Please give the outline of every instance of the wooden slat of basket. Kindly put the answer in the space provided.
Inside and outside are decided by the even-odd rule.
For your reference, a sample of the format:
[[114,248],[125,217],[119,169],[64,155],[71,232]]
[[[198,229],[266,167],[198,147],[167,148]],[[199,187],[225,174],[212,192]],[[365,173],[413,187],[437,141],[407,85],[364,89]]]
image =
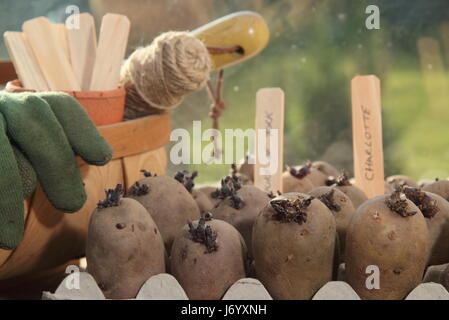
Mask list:
[[[102,126],[98,128],[100,133],[111,145],[114,150],[113,159],[116,159],[140,154],[151,150],[155,150],[165,145],[169,142],[170,130],[170,115],[168,114],[155,115],[110,125]],[[83,163],[81,159],[79,159],[79,164]]]
[[[137,181],[143,178],[142,173],[135,168],[141,168],[156,174],[160,175],[164,173],[167,162],[167,156],[166,152],[160,152],[156,151],[150,151],[145,153],[127,157],[123,158],[125,184],[129,187]],[[151,168],[147,166],[151,163]]]

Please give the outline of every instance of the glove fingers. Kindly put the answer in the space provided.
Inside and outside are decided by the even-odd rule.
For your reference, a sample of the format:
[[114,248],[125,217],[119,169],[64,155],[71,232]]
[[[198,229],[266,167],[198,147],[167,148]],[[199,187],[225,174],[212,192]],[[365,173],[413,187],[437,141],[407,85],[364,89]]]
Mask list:
[[23,236],[24,228],[24,210],[22,188],[19,172],[10,142],[7,137],[4,119],[0,114],[0,197],[0,248],[8,250],[15,249],[19,244]]
[[24,93],[4,94],[0,95],[0,111],[3,115],[7,123],[7,130],[8,134],[20,148],[30,161],[49,200],[57,209],[67,212],[74,212],[79,210],[87,200],[80,172],[76,162],[74,154],[61,127],[47,102],[34,94]]
[[21,179],[22,184],[23,198],[26,199],[30,197],[34,192],[36,188],[37,184],[37,178],[36,173],[31,164],[28,160],[23,154],[16,146],[12,145],[12,149],[15,157]]
[[45,92],[38,95],[47,101],[56,117],[63,128],[69,142],[76,154],[82,157],[87,163],[95,165],[103,165],[109,162],[112,157],[112,149],[110,146],[99,133],[95,126],[81,105],[72,97],[66,94],[54,93]]

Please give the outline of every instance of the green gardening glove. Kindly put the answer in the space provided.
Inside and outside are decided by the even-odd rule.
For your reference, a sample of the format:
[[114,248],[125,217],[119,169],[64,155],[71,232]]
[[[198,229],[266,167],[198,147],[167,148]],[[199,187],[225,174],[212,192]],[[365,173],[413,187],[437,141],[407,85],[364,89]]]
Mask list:
[[14,93],[0,92],[0,248],[13,249],[19,244],[23,234],[24,223],[23,218],[23,199],[31,189],[29,185],[33,183],[33,169],[50,202],[58,209],[64,212],[75,212],[81,209],[87,199],[80,172],[75,159],[75,154],[81,156],[87,163],[95,165],[103,165],[110,161],[112,154],[112,149],[100,135],[84,110],[71,96],[63,93]]
[[22,183],[22,187],[23,199],[28,199],[34,192],[36,188],[37,184],[37,178],[36,173],[28,159],[24,156],[22,151],[19,150],[17,146],[13,145],[12,144],[12,148],[14,153]]

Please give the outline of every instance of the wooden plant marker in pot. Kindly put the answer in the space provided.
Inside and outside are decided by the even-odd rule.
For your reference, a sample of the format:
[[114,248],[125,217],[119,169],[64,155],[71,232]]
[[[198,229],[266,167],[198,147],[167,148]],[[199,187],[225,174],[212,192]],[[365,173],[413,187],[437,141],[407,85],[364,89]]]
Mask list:
[[103,17],[99,37],[95,61],[90,86],[90,90],[112,90],[117,89],[119,82],[121,65],[125,56],[130,28],[130,21],[126,16],[108,13]]
[[47,18],[43,17],[38,17],[24,22],[22,28],[30,44],[37,61],[48,84],[50,90],[55,91],[72,90],[79,91],[80,87],[71,66],[67,55],[67,51],[60,44],[60,37],[57,36],[54,28]]
[[254,185],[266,192],[275,194],[279,191],[282,192],[283,151],[284,119],[284,92],[279,88],[263,88],[258,91],[256,95],[256,122],[255,126],[256,132],[256,152],[255,156],[256,162],[254,168]]
[[4,33],[4,41],[12,61],[17,74],[22,84],[26,88],[38,91],[48,91],[49,88],[40,68],[33,53],[29,43],[24,33],[8,31]]
[[92,15],[88,13],[82,13],[69,16],[65,22],[69,25],[76,25],[78,22],[78,28],[71,28],[67,30],[69,48],[72,67],[79,82],[82,90],[89,90],[96,56],[97,45],[95,25],[94,19]]
[[382,136],[381,101],[380,86],[380,81],[375,75],[367,75],[365,76],[357,76],[352,79],[351,87],[352,103],[352,118],[354,165],[355,184],[364,191],[369,198],[384,194],[384,166]]
[[67,29],[65,25],[66,24],[52,24],[52,28],[54,33],[55,40],[57,45],[61,48],[66,60],[70,62],[70,53],[69,49],[68,36]]

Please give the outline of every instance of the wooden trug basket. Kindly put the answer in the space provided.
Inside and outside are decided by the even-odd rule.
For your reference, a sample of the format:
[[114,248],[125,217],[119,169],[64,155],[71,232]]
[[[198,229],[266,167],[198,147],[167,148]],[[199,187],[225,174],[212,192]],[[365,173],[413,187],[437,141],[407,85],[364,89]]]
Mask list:
[[[0,288],[4,287],[13,282],[65,264],[71,260],[84,256],[86,235],[90,216],[99,201],[104,198],[104,189],[113,188],[119,183],[123,184],[127,188],[142,177],[140,170],[144,169],[159,174],[163,174],[167,164],[167,157],[165,146],[169,142],[170,126],[170,114],[163,114],[150,116],[134,120],[98,127],[100,134],[110,143],[114,150],[113,158],[107,165],[100,167],[88,165],[78,158],[88,198],[82,209],[78,213],[68,214],[56,210],[49,202],[42,189],[38,187],[33,196],[25,201],[25,230],[24,237],[18,248],[12,251],[0,250]],[[0,62],[0,85],[15,78],[9,62]]]

